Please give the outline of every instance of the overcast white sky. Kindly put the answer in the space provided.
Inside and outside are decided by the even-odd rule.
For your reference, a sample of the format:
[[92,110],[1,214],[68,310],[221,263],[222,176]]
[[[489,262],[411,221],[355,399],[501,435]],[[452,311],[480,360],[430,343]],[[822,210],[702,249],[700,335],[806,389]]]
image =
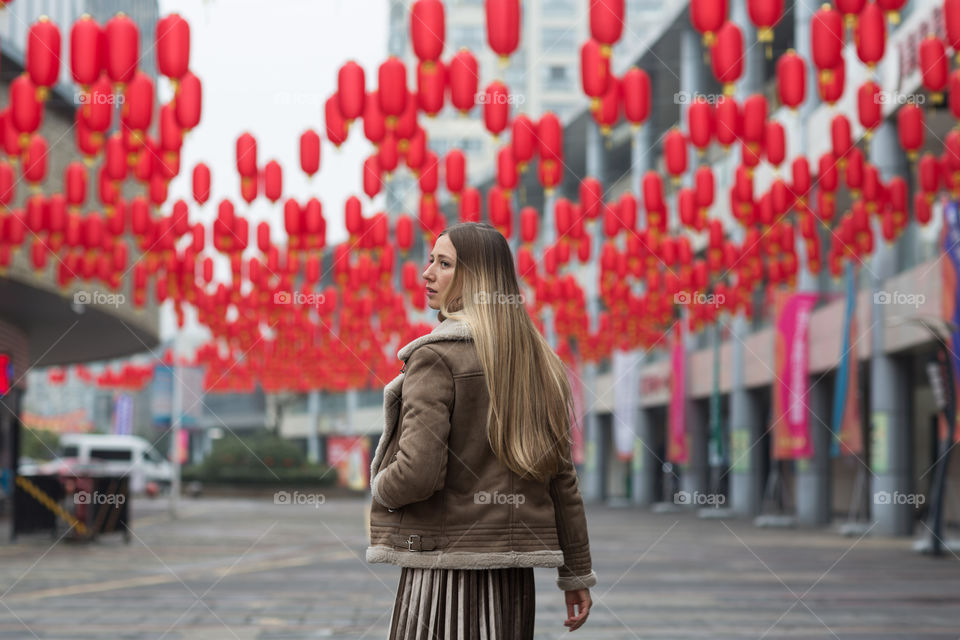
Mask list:
[[[239,178],[235,166],[235,141],[242,132],[249,131],[258,140],[257,159],[259,167],[274,158],[283,166],[284,199],[292,196],[303,202],[313,195],[323,203],[329,245],[347,238],[343,222],[343,202],[352,194],[362,195],[362,162],[372,148],[363,136],[360,122],[353,124],[348,141],[337,151],[325,138],[323,103],[336,87],[336,72],[345,60],[354,59],[366,69],[368,90],[375,82],[377,65],[386,57],[388,22],[388,0],[160,0],[160,16],[178,12],[191,26],[191,69],[203,82],[203,98],[201,124],[188,134],[182,149],[180,175],[170,183],[169,204],[183,197],[191,206],[191,219],[210,223],[221,199],[229,197],[240,212],[250,219],[250,244],[255,244],[255,224],[268,219],[275,228],[274,241],[282,239],[282,200],[274,206],[261,196],[248,208],[239,193]],[[299,166],[299,135],[308,128],[314,128],[323,140],[320,172],[309,181]],[[199,160],[207,163],[212,173],[211,198],[202,209],[192,201],[191,170]],[[170,337],[171,316],[164,313],[162,335]],[[161,100],[169,100],[169,94],[160,93]]]

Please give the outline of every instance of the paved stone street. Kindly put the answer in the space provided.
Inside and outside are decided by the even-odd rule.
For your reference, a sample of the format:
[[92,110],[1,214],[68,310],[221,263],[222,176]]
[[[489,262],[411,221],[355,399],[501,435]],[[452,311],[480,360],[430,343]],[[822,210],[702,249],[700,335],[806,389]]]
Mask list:
[[[272,497],[184,499],[180,520],[169,519],[164,500],[134,502],[131,543],[114,534],[88,545],[34,534],[0,546],[0,639],[57,638],[241,639],[320,638],[378,639],[386,636],[399,568],[364,563],[366,499],[328,497],[322,504],[274,504]],[[691,513],[654,514],[647,510],[587,505],[594,561],[600,582],[592,591],[595,606],[586,625],[572,637],[563,626],[563,595],[553,584],[555,569],[537,569],[537,638],[642,639],[703,638],[818,638],[867,639],[960,638],[960,558],[933,559],[915,554],[908,539],[847,538],[832,532],[759,529],[742,520],[701,520]]]

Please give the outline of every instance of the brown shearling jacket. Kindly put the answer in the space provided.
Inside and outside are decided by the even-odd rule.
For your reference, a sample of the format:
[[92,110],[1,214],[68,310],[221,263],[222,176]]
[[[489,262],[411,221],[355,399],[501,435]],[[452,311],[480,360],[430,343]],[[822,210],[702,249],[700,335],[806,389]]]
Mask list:
[[385,427],[371,464],[370,545],[366,552],[367,563],[385,562],[408,567],[476,569],[510,567],[557,567],[557,586],[563,590],[594,587],[598,578],[592,569],[585,512],[575,468],[571,461],[547,482],[538,482],[511,472],[495,456],[486,438],[486,421],[489,399],[483,372],[467,323],[446,318],[430,333],[408,343],[397,354],[405,363],[403,371],[384,388]]

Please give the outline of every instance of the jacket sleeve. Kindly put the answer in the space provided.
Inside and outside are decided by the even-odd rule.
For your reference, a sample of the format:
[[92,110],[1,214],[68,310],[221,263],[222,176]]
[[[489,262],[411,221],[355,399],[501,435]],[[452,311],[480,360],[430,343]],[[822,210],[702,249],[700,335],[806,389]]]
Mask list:
[[550,495],[554,503],[557,532],[565,563],[558,568],[557,587],[564,591],[594,587],[598,579],[592,568],[587,526],[585,512],[576,471],[569,446],[567,446],[567,460],[563,462],[559,471],[549,482]]
[[451,371],[439,354],[425,345],[416,349],[407,362],[401,393],[401,419],[397,454],[371,481],[371,491],[374,499],[389,510],[427,499],[444,486],[447,464],[450,419],[454,396],[454,384]]

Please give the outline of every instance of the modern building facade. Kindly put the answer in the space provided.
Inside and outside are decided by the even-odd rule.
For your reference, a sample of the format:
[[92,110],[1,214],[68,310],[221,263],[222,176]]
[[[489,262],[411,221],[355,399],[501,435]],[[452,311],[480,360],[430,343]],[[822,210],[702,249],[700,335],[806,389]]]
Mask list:
[[[36,270],[29,261],[29,246],[33,241],[28,230],[25,248],[14,253],[9,264],[0,269],[0,353],[10,358],[9,388],[0,389],[0,468],[4,475],[0,495],[10,492],[18,447],[20,418],[28,374],[33,368],[121,357],[153,348],[158,343],[158,312],[151,299],[144,308],[135,308],[127,285],[114,293],[99,283],[77,281],[64,291],[57,284],[57,259],[49,259],[44,269]],[[49,143],[47,178],[38,186],[40,192],[48,194],[62,191],[64,170],[68,163],[82,158],[75,146],[74,113],[79,103],[77,88],[72,82],[69,64],[69,32],[74,21],[86,12],[102,23],[122,9],[138,23],[142,36],[142,68],[156,79],[152,40],[159,13],[157,1],[141,0],[133,2],[94,0],[85,1],[50,1],[38,2],[15,2],[0,10],[0,39],[3,43],[0,70],[0,91],[7,95],[10,82],[23,70],[28,27],[43,15],[59,26],[62,40],[62,66],[58,82],[48,99],[40,132]],[[33,192],[20,182],[10,209],[19,210]],[[76,304],[75,294],[79,293],[92,303]]]
[[[675,491],[715,496],[734,516],[786,515],[785,521],[819,527],[849,518],[878,535],[909,535],[926,531],[917,522],[924,515],[935,459],[935,403],[924,369],[936,340],[914,320],[939,317],[945,284],[941,282],[939,241],[944,203],[937,201],[931,224],[922,227],[914,221],[896,243],[887,246],[877,232],[879,249],[860,268],[857,311],[866,448],[860,456],[830,457],[829,444],[834,378],[842,350],[843,282],[824,269],[818,278],[800,276],[800,287],[820,293],[810,324],[810,417],[816,452],[811,460],[776,462],[770,454],[774,337],[769,308],[747,322],[743,317],[721,318],[718,329],[690,337],[686,349],[687,426],[691,458],[686,465],[667,465],[665,448],[672,367],[666,347],[643,353],[616,353],[611,362],[598,367],[594,383],[585,378],[585,403],[588,408],[585,456],[580,472],[586,499],[676,507]],[[652,79],[653,115],[638,132],[623,122],[604,145],[582,99],[578,112],[565,127],[565,173],[562,194],[575,200],[580,179],[589,175],[603,180],[607,201],[630,189],[642,204],[640,179],[648,169],[664,174],[662,136],[675,125],[686,131],[684,96],[717,96],[723,92],[704,63],[700,34],[692,29],[686,3],[676,3],[659,29],[636,49],[614,55],[614,70],[618,75],[635,65],[645,69]],[[744,32],[746,69],[738,87],[738,99],[759,91],[775,106],[777,56],[792,48],[809,57],[809,22],[815,7],[790,6],[775,33],[771,59],[766,59],[747,17],[744,0],[731,1],[731,17]],[[799,151],[814,159],[829,149],[829,122],[839,112],[857,124],[856,90],[869,76],[848,42],[846,92],[835,106],[819,103],[815,89],[809,88],[806,106],[796,114],[783,107],[770,114],[787,129],[788,164]],[[922,94],[919,73],[906,57],[928,33],[943,33],[942,2],[910,2],[899,24],[889,26],[886,61],[877,68],[878,81],[889,95]],[[896,111],[904,103],[893,100],[884,106],[885,121],[867,145],[855,123],[854,138],[887,180],[899,174],[914,186],[914,172],[896,137]],[[689,185],[698,162],[709,163],[715,172],[717,197],[709,217],[722,219],[728,232],[734,227],[727,197],[740,156],[714,145],[705,157],[695,161],[683,182]],[[714,391],[714,343],[719,340],[719,404],[725,456],[717,458],[708,450],[709,404]],[[948,113],[928,110],[926,150],[939,154],[946,134],[954,124]],[[769,186],[773,173],[761,165],[756,178],[758,193]],[[948,499],[945,519],[956,524],[960,511],[955,497]],[[899,303],[886,299],[889,292],[910,293]],[[704,247],[705,238],[694,233],[690,238],[695,249]],[[954,463],[948,483],[955,487],[960,474]],[[889,495],[915,496],[913,501],[883,500]],[[528,178],[527,194],[537,194],[537,184]]]

